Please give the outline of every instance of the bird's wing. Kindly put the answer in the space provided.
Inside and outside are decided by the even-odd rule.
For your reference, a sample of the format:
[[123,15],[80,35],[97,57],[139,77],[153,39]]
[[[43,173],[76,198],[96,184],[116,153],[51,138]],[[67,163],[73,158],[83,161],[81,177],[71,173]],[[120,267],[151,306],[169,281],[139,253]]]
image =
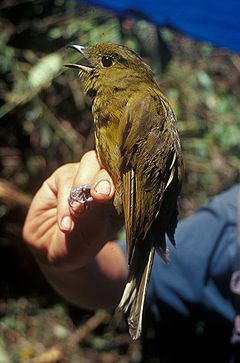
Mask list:
[[173,114],[170,107],[164,99],[159,96],[157,100],[148,94],[143,97],[135,97],[129,100],[126,111],[122,118],[120,128],[122,131],[119,135],[119,145],[121,145],[121,169],[123,177],[123,200],[126,230],[127,250],[128,257],[130,263],[136,240],[144,240],[153,223],[157,218],[160,211],[162,201],[164,194],[175,178],[178,165],[178,159],[176,143],[179,139],[175,133],[175,120],[171,119]]

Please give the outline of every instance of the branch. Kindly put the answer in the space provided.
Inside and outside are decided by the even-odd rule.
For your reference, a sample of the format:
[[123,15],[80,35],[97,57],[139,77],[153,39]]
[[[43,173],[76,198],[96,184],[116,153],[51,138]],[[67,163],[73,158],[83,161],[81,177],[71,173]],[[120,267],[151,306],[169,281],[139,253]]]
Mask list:
[[66,341],[65,343],[60,346],[58,345],[52,347],[47,350],[43,353],[36,357],[30,360],[29,363],[53,363],[63,359],[66,353],[70,354],[69,353],[73,350],[76,345],[82,341],[93,331],[102,323],[109,320],[110,316],[106,311],[102,310],[98,310],[95,314],[82,325],[73,332]]

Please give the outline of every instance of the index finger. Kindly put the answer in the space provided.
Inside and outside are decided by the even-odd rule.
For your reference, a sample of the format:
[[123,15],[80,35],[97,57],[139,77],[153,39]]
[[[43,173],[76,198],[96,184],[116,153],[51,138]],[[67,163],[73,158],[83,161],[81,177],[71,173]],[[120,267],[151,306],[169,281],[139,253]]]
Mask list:
[[[95,151],[89,151],[83,156],[80,162],[79,167],[72,186],[72,191],[77,188],[84,185],[91,187],[93,183],[95,175],[100,171],[100,165]],[[84,212],[85,208],[85,207],[84,203],[80,203],[77,201],[72,201],[70,205],[69,203],[70,211],[75,217],[75,214],[80,214]]]
[[[78,192],[82,190],[82,187],[87,186],[87,190],[85,193],[85,197],[90,197],[95,201],[105,203],[110,201],[113,197],[115,189],[113,182],[110,176],[106,170],[101,168],[97,155],[95,151],[92,151],[85,154],[80,163],[79,168],[77,173],[72,187],[72,191],[75,191],[78,196]],[[74,214],[80,214],[85,211],[86,204],[77,201],[73,201],[70,205],[70,211]]]
[[[88,151],[82,158],[79,164],[76,174],[69,178],[69,181],[64,183],[60,180],[56,180],[56,184],[58,185],[58,204],[57,208],[58,218],[58,223],[61,230],[65,232],[71,232],[73,225],[70,229],[71,222],[69,218],[71,215],[72,217],[83,212],[84,210],[84,205],[76,202],[70,206],[69,205],[68,200],[71,190],[82,184],[87,184],[91,185],[97,172],[100,170],[100,165],[98,161],[97,156],[95,151]],[[57,175],[57,179],[62,179],[62,175]]]

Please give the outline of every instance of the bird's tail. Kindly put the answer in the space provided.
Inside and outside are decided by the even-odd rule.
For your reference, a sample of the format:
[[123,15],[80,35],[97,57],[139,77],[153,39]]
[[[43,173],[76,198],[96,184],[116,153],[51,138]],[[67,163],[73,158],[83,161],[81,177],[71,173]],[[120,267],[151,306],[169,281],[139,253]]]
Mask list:
[[140,336],[142,328],[142,319],[145,296],[146,296],[147,287],[151,271],[154,255],[155,247],[142,243],[141,247],[136,245],[132,258],[129,279],[127,283],[119,305],[119,309],[120,309],[126,314],[128,318],[129,332],[132,338],[132,339],[136,339]]

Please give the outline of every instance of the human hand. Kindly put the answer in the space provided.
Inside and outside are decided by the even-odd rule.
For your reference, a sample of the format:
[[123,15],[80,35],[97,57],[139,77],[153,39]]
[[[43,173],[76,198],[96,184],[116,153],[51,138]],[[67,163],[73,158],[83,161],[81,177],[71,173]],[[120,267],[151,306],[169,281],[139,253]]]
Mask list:
[[[122,225],[123,221],[121,217],[117,215],[112,203],[115,190],[113,182],[108,172],[100,167],[95,151],[90,151],[83,156],[80,163],[66,164],[55,171],[43,184],[35,196],[30,207],[23,230],[23,237],[26,242],[33,251],[39,262],[60,266],[67,271],[76,269],[84,266],[93,259],[96,254],[101,250],[105,243],[111,239]],[[92,184],[91,193],[93,201],[87,210],[82,204],[77,203],[70,208],[68,202],[68,198],[71,190],[82,184]]]

